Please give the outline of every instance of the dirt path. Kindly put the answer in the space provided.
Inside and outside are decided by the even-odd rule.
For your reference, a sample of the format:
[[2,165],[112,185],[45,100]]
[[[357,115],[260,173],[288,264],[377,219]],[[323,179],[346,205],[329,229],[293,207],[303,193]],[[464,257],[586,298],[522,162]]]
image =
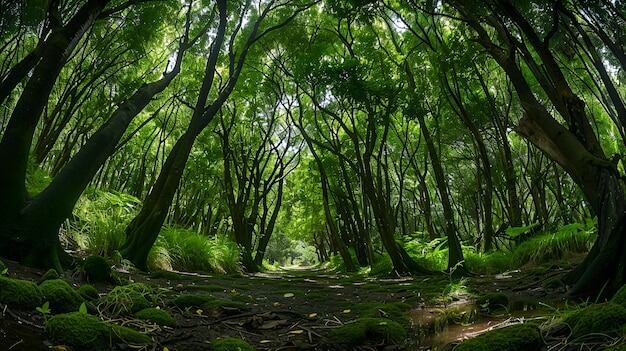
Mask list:
[[[208,342],[213,339],[226,336],[235,336],[245,340],[260,350],[334,350],[347,349],[327,339],[331,330],[362,317],[375,317],[399,320],[407,327],[409,338],[394,349],[425,350],[442,349],[447,344],[460,338],[471,337],[491,327],[495,324],[509,321],[513,318],[532,318],[550,313],[544,306],[561,303],[562,290],[543,287],[545,280],[565,273],[568,267],[546,266],[494,276],[477,276],[452,283],[446,275],[381,279],[335,274],[320,270],[284,270],[276,272],[233,276],[182,273],[132,274],[126,276],[132,281],[146,283],[158,289],[163,308],[168,309],[176,318],[176,327],[172,328],[149,325],[130,318],[115,321],[148,332],[158,345],[147,349],[162,350],[165,346],[170,350],[209,350]],[[0,345],[15,345],[13,350],[33,350],[46,342],[42,330],[20,323],[15,323],[14,316],[4,313],[0,325]],[[209,295],[225,302],[208,311],[195,307],[180,309],[167,302],[182,294]],[[507,296],[506,306],[485,306],[475,302],[478,291],[482,294],[496,293]],[[43,326],[43,320],[31,313],[17,313],[24,320]],[[34,277],[37,273],[13,270],[22,275]],[[105,293],[111,286],[99,286],[100,293]]]

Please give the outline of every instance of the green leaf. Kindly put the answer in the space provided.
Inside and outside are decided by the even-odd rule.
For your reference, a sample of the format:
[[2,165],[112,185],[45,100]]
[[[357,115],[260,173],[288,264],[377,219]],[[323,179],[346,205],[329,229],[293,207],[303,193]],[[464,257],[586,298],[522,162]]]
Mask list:
[[79,313],[82,314],[87,315],[88,313],[86,304],[84,302],[80,305],[79,309]]

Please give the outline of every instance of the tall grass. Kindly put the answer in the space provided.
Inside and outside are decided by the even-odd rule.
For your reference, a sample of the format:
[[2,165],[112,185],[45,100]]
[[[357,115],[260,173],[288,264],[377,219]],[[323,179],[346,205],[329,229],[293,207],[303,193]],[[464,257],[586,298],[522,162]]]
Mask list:
[[88,189],[79,200],[73,213],[73,218],[66,223],[61,238],[68,246],[77,245],[79,250],[92,254],[111,256],[115,251],[120,249],[125,239],[125,228],[135,215],[140,202],[137,198],[127,194],[115,192],[108,192],[100,190]]
[[150,269],[198,271],[210,271],[218,273],[227,273],[239,271],[240,253],[236,244],[224,237],[219,236],[215,238],[211,238],[193,231],[185,229],[173,227],[166,227],[161,232],[158,239],[151,251],[148,258],[148,266]]

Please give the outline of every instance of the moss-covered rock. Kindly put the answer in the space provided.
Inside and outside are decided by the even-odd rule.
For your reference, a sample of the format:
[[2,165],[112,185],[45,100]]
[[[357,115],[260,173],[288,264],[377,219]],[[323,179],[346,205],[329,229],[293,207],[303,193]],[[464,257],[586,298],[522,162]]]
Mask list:
[[37,285],[30,281],[10,278],[2,276],[0,276],[0,302],[8,305],[14,308],[25,309],[33,309],[43,304],[41,292]]
[[150,307],[150,303],[147,299],[151,297],[152,289],[145,284],[137,283],[116,287],[100,300],[99,306],[102,311],[111,315],[131,314],[146,308]]
[[152,343],[152,339],[147,335],[130,328],[113,324],[110,328],[113,338],[121,342],[132,345],[147,345]]
[[39,279],[38,283],[40,284],[45,281],[50,280],[59,279],[60,277],[58,273],[55,269],[50,269]]
[[571,336],[576,338],[595,333],[608,333],[620,331],[626,323],[626,309],[617,303],[609,302],[610,303],[596,304],[588,306],[576,312],[564,319],[564,323],[571,329]]
[[46,331],[51,340],[57,343],[67,345],[79,349],[102,349],[109,343],[110,329],[108,325],[99,320],[97,317],[76,312],[71,313],[62,314],[51,317],[47,322]]
[[256,349],[245,341],[241,339],[235,338],[222,338],[224,339],[219,339],[211,341],[211,350],[214,351],[255,351]]
[[490,293],[481,296],[476,299],[476,302],[479,307],[486,310],[490,310],[490,311],[504,308],[508,308],[509,300],[508,296],[502,293]]
[[111,266],[107,260],[103,257],[94,255],[86,258],[83,264],[83,269],[85,272],[89,281],[94,282],[105,282],[111,280]]
[[105,349],[113,342],[118,343],[120,342],[135,345],[144,345],[149,344],[153,341],[146,335],[129,328],[117,325],[110,325],[91,315],[74,312],[73,313],[61,314],[51,317],[48,321],[46,327],[46,331],[51,340],[57,343],[67,345],[79,350],[96,350]]
[[541,350],[544,345],[540,332],[537,326],[528,324],[518,324],[499,329],[493,330],[466,341],[456,347],[454,351],[518,351]]
[[159,325],[166,326],[172,326],[176,323],[174,319],[169,312],[158,308],[147,308],[135,313],[135,317],[139,319],[151,322]]
[[404,327],[398,323],[389,319],[381,318],[360,318],[353,322],[345,324],[338,328],[332,330],[329,337],[333,344],[337,344],[353,346],[362,345],[366,343],[373,344],[378,344],[382,343],[389,344],[395,344],[400,342],[406,338],[406,331]]
[[92,285],[88,284],[83,284],[85,285],[80,286],[78,290],[78,293],[86,300],[91,301],[95,300],[99,298],[99,294],[96,288]]
[[49,302],[52,313],[77,311],[83,301],[84,301],[80,294],[73,289],[68,283],[61,279],[55,279],[51,280],[47,280],[41,283],[39,287],[43,296],[44,300]]

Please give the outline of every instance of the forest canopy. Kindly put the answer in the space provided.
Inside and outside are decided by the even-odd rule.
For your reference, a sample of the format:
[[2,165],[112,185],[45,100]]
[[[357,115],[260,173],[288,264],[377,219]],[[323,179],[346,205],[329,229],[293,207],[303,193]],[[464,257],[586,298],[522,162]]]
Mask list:
[[100,257],[125,271],[152,272],[172,271],[251,274],[305,266],[359,276],[419,277],[436,275],[454,279],[507,273],[528,266],[564,259],[569,265],[561,278],[563,296],[596,300],[612,298],[626,282],[626,200],[624,190],[626,139],[626,4],[621,0],[478,0],[37,0],[0,1],[0,257],[27,267],[67,273],[83,266],[85,257]]

